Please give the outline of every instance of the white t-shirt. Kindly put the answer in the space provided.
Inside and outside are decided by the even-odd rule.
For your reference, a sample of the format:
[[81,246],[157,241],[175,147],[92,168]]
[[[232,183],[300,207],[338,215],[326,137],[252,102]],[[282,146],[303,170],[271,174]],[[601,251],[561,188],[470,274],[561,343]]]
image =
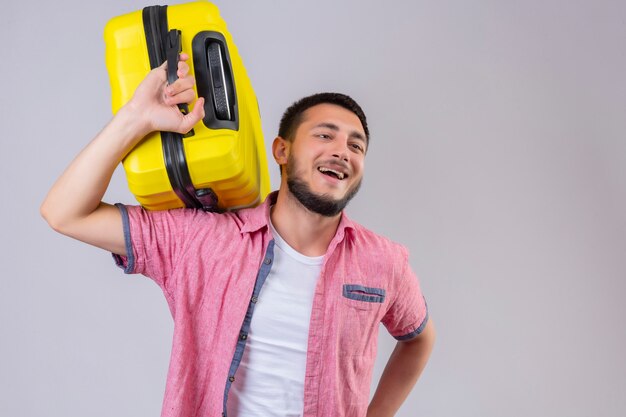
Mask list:
[[260,292],[255,308],[243,356],[228,396],[227,413],[228,417],[297,417],[303,414],[304,383],[309,326],[315,287],[321,270],[323,256],[317,257],[305,256],[292,249],[279,235],[270,223],[275,242],[273,265]]

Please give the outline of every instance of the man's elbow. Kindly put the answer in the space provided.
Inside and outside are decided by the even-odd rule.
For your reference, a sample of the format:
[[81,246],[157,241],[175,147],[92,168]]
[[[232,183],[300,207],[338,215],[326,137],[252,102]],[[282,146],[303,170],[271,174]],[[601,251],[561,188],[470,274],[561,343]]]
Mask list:
[[52,229],[57,230],[57,223],[52,215],[47,199],[42,202],[39,209],[40,213],[40,214]]
[[43,202],[40,207],[40,213],[43,218],[53,230],[59,233],[63,234],[67,234],[67,222],[60,213],[51,206],[50,202],[46,198]]

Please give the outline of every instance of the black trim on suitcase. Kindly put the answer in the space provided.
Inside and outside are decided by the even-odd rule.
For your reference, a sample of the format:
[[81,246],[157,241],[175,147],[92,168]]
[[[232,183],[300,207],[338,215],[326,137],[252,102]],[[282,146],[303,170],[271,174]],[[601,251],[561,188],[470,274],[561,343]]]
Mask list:
[[[183,142],[183,135],[172,132],[160,132],[165,167],[173,190],[187,208],[199,208],[209,211],[218,210],[216,194],[209,188],[196,190],[191,179],[186,160]],[[175,30],[169,31],[167,17],[167,6],[148,6],[143,9],[142,14],[147,46],[151,68],[155,68],[161,65],[166,59],[170,58],[170,67],[172,59],[177,61],[180,50],[180,31]],[[168,74],[169,82],[175,81],[176,71],[169,70]],[[188,112],[187,106],[183,106],[180,111]],[[168,58],[168,51],[172,56]],[[193,135],[193,130],[189,133]]]
[[176,194],[188,208],[202,208],[202,204],[199,203],[195,197],[195,191],[187,168],[181,134],[170,132],[161,132],[164,160],[170,182]]
[[[165,56],[163,48],[161,28],[165,27],[167,33],[167,6],[151,6],[143,8],[142,15],[150,63],[151,68],[155,68],[161,65],[165,60]],[[164,18],[166,22],[162,22]]]
[[212,31],[197,32],[192,42],[193,57],[198,94],[205,98],[205,115],[203,122],[209,129],[228,129],[237,131],[239,127],[238,106],[231,61],[226,40],[221,33]]

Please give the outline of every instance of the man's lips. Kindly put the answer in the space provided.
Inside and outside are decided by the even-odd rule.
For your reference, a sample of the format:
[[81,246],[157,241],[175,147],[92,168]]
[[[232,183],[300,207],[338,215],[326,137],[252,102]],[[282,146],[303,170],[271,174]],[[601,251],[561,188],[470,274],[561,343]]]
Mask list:
[[330,176],[333,176],[338,179],[341,180],[348,177],[348,175],[344,172],[338,169],[323,166],[319,166],[318,169],[322,174]]
[[330,160],[321,163],[317,168],[319,172],[327,176],[341,180],[347,179],[349,176],[350,168],[347,163],[344,163],[344,161]]

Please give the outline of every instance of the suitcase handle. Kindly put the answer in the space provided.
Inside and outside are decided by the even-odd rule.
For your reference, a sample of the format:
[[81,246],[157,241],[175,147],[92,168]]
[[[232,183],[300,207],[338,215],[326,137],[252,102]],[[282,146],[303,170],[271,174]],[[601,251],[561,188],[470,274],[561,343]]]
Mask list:
[[[167,63],[167,78],[168,84],[173,84],[178,78],[177,71],[180,58],[180,52],[182,52],[181,37],[181,31],[176,29],[171,29],[168,33],[165,39],[165,48]],[[186,103],[178,104],[179,110],[185,115],[189,113],[189,108]],[[189,137],[195,134],[193,129],[182,137]]]
[[182,46],[180,40],[181,31],[173,29],[168,32],[166,39],[166,48],[167,70],[167,78],[168,84],[173,84],[178,78],[177,73],[177,69],[178,63],[180,56],[180,52],[182,52]]
[[[181,30],[173,29],[168,32],[166,39],[167,76],[168,84],[173,84],[178,78],[177,74],[178,64],[180,57],[180,52],[182,52],[181,37]],[[183,114],[187,114],[189,111],[187,103],[177,105]]]

